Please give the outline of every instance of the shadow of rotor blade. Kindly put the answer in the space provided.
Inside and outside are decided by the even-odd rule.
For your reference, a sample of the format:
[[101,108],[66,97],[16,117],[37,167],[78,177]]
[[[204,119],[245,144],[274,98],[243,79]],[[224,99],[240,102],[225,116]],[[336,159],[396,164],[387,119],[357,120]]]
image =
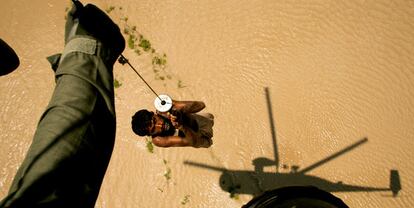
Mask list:
[[359,141],[351,145],[336,153],[326,158],[311,165],[306,168],[303,169],[298,172],[298,173],[302,173],[302,174],[310,171],[318,167],[343,154],[351,150],[364,143],[368,141],[368,139],[366,138],[364,138]]
[[330,192],[375,192],[386,191],[390,191],[390,188],[383,187],[385,188],[377,187],[359,186],[355,185],[337,184],[333,184],[332,187],[328,187],[326,190]]
[[400,180],[400,178],[398,170],[391,170],[390,173],[390,188],[393,194],[393,197],[395,197],[397,196],[399,192],[402,188]]
[[276,170],[277,173],[279,169],[279,161],[277,143],[276,138],[276,134],[274,121],[271,102],[270,96],[269,89],[270,88],[266,87],[265,90],[267,104],[269,117],[269,121],[271,130],[272,141],[273,143],[274,155]]
[[224,168],[216,167],[208,165],[195,162],[188,161],[184,161],[184,164],[187,165],[194,166],[202,168],[209,169],[217,171],[225,172],[228,171],[228,170]]

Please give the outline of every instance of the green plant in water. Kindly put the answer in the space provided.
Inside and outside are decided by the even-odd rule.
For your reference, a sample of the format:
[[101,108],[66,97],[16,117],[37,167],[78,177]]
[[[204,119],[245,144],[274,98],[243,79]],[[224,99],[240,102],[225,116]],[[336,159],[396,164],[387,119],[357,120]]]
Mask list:
[[184,88],[185,87],[180,79],[179,81],[178,79],[177,87],[180,88]]
[[135,49],[134,51],[138,56],[142,54],[142,53],[139,49]]
[[163,54],[163,56],[158,56],[158,55],[153,57],[152,62],[153,65],[164,66],[165,66],[167,62],[166,55],[167,54]]
[[146,145],[148,152],[153,153],[154,152],[154,148],[153,144],[151,140],[151,138],[147,137],[146,140]]
[[121,82],[120,82],[116,79],[114,79],[114,83],[112,84],[114,84],[114,88],[118,88],[123,85],[122,84]]
[[239,200],[240,198],[239,199],[239,194],[237,194],[233,193],[233,195],[232,193],[230,197],[235,200]]
[[146,39],[145,38],[141,38],[140,41],[139,45],[137,46],[139,46],[146,52],[148,52],[151,48],[151,43]]
[[108,14],[114,10],[116,8],[113,6],[111,6],[105,10]]
[[167,167],[165,172],[164,175],[164,176],[168,182],[171,178],[171,169],[168,167]]
[[128,21],[128,17],[122,17],[121,20],[127,22]]
[[[166,86],[165,81],[173,78],[171,74],[170,74],[165,70],[167,63],[167,56],[164,52],[163,54],[157,53],[157,50],[153,46],[150,41],[137,31],[137,26],[129,24],[128,17],[121,15],[120,22],[121,20],[123,26],[122,31],[126,37],[127,43],[128,48],[132,49],[136,55],[149,54],[151,58],[154,75],[155,80],[160,80],[164,82],[164,86]],[[106,11],[109,14],[117,8],[111,5]],[[177,86],[179,88],[184,88],[181,80],[179,80]],[[118,7],[119,11],[121,11],[124,9],[122,7]]]
[[190,195],[185,195],[182,201],[181,202],[182,206],[183,205],[187,204],[190,200],[189,201]]
[[134,35],[130,34],[128,35],[128,39],[127,43],[128,41],[128,46],[130,49],[134,49],[135,48],[135,44],[136,38]]
[[231,186],[228,188],[228,192],[230,193],[230,198],[232,198],[238,200],[239,198],[239,196],[236,192],[236,190],[241,188],[241,185],[239,184]]
[[167,163],[167,160],[163,159],[163,162],[166,167],[166,172],[165,170],[164,176],[168,182],[171,178],[171,170],[167,165],[168,161]]

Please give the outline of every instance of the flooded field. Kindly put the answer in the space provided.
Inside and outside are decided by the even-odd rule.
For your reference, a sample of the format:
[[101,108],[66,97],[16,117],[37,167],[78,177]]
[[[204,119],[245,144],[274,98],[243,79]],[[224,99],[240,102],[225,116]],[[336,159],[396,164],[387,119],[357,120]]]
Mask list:
[[[213,146],[207,149],[185,148],[150,148],[146,138],[136,136],[130,128],[131,116],[141,108],[153,109],[154,95],[127,65],[115,64],[117,129],[115,148],[96,206],[104,208],[147,207],[240,207],[254,196],[266,190],[288,185],[315,184],[339,197],[351,207],[414,207],[414,184],[410,177],[414,175],[414,127],[414,2],[401,0],[395,1],[304,1],[234,0],[171,1],[94,0],[82,3],[93,3],[106,10],[122,30],[131,29],[125,36],[128,44],[124,54],[158,93],[168,95],[177,100],[202,100],[208,105],[204,111],[215,115]],[[70,1],[21,1],[3,0],[0,4],[0,37],[14,48],[19,56],[21,64],[15,72],[0,78],[0,199],[5,196],[16,172],[31,142],[36,125],[50,98],[54,85],[53,73],[45,57],[62,51],[66,8],[70,7]],[[390,189],[390,174],[399,172],[402,189],[394,198]],[[146,51],[131,35],[143,37],[154,51]],[[359,186],[351,190],[346,185]]]

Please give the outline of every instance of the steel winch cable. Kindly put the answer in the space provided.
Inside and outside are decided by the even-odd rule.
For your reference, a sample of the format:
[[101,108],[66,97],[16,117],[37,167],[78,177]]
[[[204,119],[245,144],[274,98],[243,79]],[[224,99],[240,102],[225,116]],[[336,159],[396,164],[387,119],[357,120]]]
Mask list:
[[[133,70],[141,79],[148,87],[156,96],[161,102],[160,103],[161,105],[165,105],[166,103],[166,101],[165,100],[160,98],[159,94],[155,92],[155,91],[147,82],[138,72],[131,64],[128,59],[127,59],[122,53],[118,59],[118,62],[123,65],[126,64],[128,64]],[[82,4],[79,0],[72,0],[72,1],[77,9],[77,10],[81,10],[83,9],[83,5]]]
[[118,60],[119,63],[123,65],[128,64],[131,68],[141,79],[148,87],[156,96],[160,101],[161,99],[161,104],[164,105],[166,101],[165,101],[159,97],[159,96],[155,91],[147,82],[138,72],[131,64],[127,58],[126,60],[126,57],[121,54]]

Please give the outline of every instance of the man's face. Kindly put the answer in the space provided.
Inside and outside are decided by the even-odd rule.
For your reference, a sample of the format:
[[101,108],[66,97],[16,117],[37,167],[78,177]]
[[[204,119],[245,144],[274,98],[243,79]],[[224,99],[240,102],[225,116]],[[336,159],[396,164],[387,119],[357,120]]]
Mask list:
[[159,136],[170,136],[174,134],[175,133],[175,129],[170,120],[164,117],[157,114],[154,114],[152,118],[152,120],[148,128],[150,136],[154,137]]

